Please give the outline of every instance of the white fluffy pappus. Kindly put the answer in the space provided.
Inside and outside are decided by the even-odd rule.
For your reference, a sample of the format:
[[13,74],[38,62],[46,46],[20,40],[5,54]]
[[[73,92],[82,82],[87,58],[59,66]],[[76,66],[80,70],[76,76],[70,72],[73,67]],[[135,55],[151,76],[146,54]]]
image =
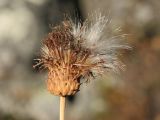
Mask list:
[[[121,70],[124,70],[125,66],[121,61],[119,58],[119,50],[131,49],[131,47],[123,40],[126,35],[127,37],[127,34],[123,34],[115,36],[109,37],[107,35],[107,28],[110,23],[110,20],[105,16],[104,16],[100,13],[96,13],[96,14],[92,16],[94,20],[94,22],[88,22],[88,20],[87,20],[82,23],[81,22],[75,23],[71,20],[70,22],[71,22],[72,31],[71,31],[74,37],[78,40],[83,39],[82,45],[92,51],[92,55],[90,57],[90,61],[94,63],[98,63],[99,62],[102,60],[104,61],[104,64],[101,64],[99,71],[98,68],[92,68],[92,72],[96,74],[97,73],[103,72],[105,71],[119,74]],[[103,70],[100,68],[104,68]]]

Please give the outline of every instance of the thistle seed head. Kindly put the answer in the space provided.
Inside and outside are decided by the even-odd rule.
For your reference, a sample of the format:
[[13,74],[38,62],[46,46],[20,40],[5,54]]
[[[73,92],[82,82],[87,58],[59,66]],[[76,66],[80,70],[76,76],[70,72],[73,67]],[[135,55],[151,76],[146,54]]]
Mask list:
[[130,48],[126,45],[122,44],[114,38],[108,39],[107,40],[104,33],[104,29],[108,20],[100,14],[96,19],[95,23],[88,23],[87,21],[83,23],[79,23],[75,24],[72,20],[68,20],[64,21],[58,26],[54,27],[44,40],[42,45],[40,57],[39,59],[35,59],[39,62],[34,66],[42,66],[48,70],[48,74],[47,87],[50,92],[55,95],[64,96],[74,95],[77,91],[78,92],[81,84],[80,81],[82,79],[87,81],[91,78],[106,71],[110,72],[111,71],[117,72],[121,69],[123,69],[123,64],[119,60],[117,54],[118,54],[117,50],[122,49],[126,49]]

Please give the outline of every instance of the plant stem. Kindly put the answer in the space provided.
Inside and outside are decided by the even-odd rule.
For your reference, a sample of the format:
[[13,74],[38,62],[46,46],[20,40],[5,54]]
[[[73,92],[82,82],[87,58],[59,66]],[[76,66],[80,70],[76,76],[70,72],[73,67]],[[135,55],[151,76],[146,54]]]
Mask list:
[[61,95],[60,100],[60,120],[64,120],[65,107],[65,97],[62,97]]

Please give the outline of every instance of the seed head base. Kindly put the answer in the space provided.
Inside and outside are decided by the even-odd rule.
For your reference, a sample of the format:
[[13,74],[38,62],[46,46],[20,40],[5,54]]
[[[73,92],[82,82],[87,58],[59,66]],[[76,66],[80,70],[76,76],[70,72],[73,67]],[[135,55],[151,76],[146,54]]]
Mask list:
[[64,75],[66,69],[63,68],[63,69],[53,72],[54,71],[50,71],[48,75],[47,86],[49,92],[55,95],[59,96],[63,96],[63,97],[71,95],[73,95],[77,92],[79,91],[80,83],[81,82],[77,79],[73,79],[73,77],[68,78],[65,74]]

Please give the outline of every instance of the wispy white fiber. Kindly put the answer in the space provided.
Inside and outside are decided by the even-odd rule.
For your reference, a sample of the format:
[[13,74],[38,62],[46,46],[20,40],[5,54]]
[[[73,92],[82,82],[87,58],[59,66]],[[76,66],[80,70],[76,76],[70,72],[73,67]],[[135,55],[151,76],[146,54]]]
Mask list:
[[[107,31],[107,27],[110,21],[106,16],[103,16],[100,12],[99,14],[95,14],[92,19],[95,21],[90,23],[87,19],[84,23],[80,23],[80,22],[76,24],[71,21],[72,25],[72,34],[79,40],[83,39],[82,45],[87,48],[91,49],[93,53],[92,52],[92,56],[90,56],[90,60],[94,63],[100,62],[102,59],[104,62],[104,64],[102,64],[101,68],[105,68],[103,69],[112,72],[119,73],[120,70],[124,70],[124,64],[118,59],[119,50],[126,49],[130,49],[130,45],[129,47],[123,40],[124,37],[128,35],[127,34],[117,35],[119,36],[108,37],[106,31]],[[120,29],[121,28],[117,28],[116,31],[119,31]],[[94,72],[92,71],[96,72],[96,70],[91,71]]]

